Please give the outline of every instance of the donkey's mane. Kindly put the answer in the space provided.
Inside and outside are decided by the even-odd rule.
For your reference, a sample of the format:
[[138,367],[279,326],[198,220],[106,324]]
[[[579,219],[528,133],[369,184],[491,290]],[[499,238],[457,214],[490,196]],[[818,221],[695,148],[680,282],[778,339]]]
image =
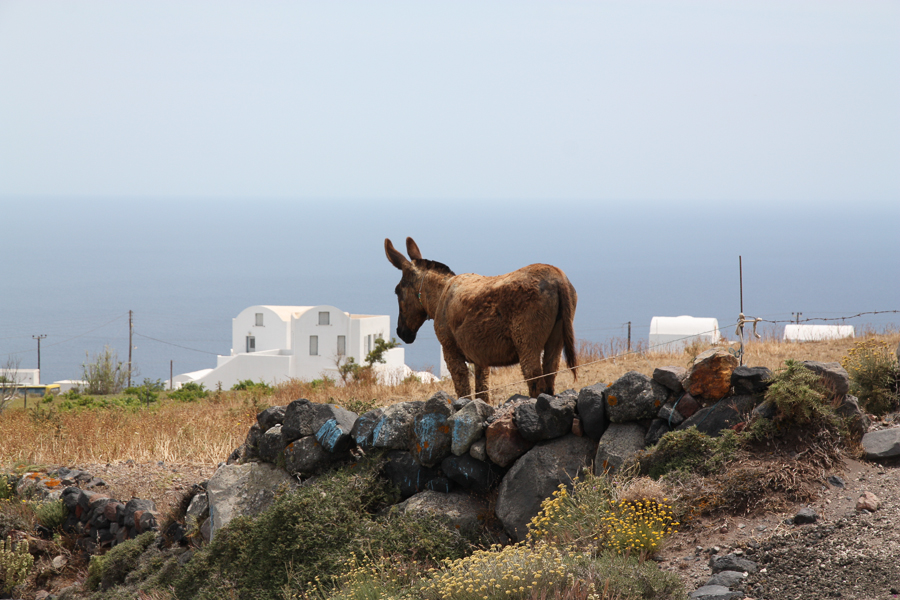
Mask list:
[[413,262],[417,265],[416,266],[427,270],[431,270],[441,274],[446,274],[451,276],[455,276],[455,273],[445,264],[435,261],[427,259],[418,259]]

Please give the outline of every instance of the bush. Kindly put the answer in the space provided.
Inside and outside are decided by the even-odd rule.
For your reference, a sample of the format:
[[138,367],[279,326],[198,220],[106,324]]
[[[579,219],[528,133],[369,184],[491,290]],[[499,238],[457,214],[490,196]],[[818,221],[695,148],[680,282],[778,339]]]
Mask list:
[[83,365],[83,380],[87,382],[87,394],[107,395],[118,393],[123,390],[130,374],[128,367],[118,360],[117,352],[107,346],[102,353],[95,355],[91,361]]
[[51,531],[55,531],[61,528],[68,515],[68,510],[62,500],[50,502],[45,502],[38,505],[34,510],[37,521],[42,525]]
[[210,393],[205,389],[203,384],[198,384],[194,382],[189,382],[182,385],[182,387],[177,390],[172,391],[168,393],[168,398],[183,402],[194,402],[207,397]]
[[212,542],[197,553],[173,584],[178,598],[219,598],[233,591],[235,596],[248,599],[276,597],[286,587],[303,591],[318,577],[320,581],[331,582],[346,569],[346,560],[352,552],[380,557],[401,556],[423,561],[431,557],[458,557],[470,550],[471,545],[454,529],[436,517],[419,517],[407,516],[376,518],[371,513],[386,506],[394,493],[378,475],[381,464],[379,460],[367,460],[323,476],[293,492],[279,496],[272,507],[255,519],[237,518],[217,532]]
[[263,381],[257,382],[248,379],[240,381],[232,386],[231,391],[248,391],[260,394],[267,395],[271,394],[274,390],[274,388]]
[[840,361],[850,378],[850,393],[858,398],[861,406],[868,412],[877,415],[881,415],[897,409],[900,399],[897,386],[900,375],[900,367],[896,358],[886,342],[874,339],[869,339],[855,343],[846,356]]
[[96,555],[91,557],[88,567],[88,575],[85,584],[88,589],[95,590],[99,588],[106,590],[113,586],[124,582],[128,574],[135,569],[141,555],[156,538],[156,533],[151,531],[116,546],[104,555]]
[[714,438],[700,432],[694,426],[687,429],[672,431],[664,434],[656,446],[640,457],[641,472],[655,479],[671,473],[677,477],[693,474],[706,475],[716,473],[736,455],[740,442],[738,435],[732,430],[723,430],[719,437]]
[[587,474],[584,480],[576,480],[571,492],[562,483],[553,495],[542,503],[541,510],[530,522],[528,536],[529,540],[594,551],[606,550],[648,557],[656,553],[663,538],[672,533],[678,524],[674,519],[666,498],[647,497],[641,494],[615,500],[615,492],[605,476]]
[[0,583],[0,587],[5,593],[9,593],[17,586],[24,582],[34,562],[33,558],[28,551],[28,542],[13,543],[8,536],[4,541],[0,542]]

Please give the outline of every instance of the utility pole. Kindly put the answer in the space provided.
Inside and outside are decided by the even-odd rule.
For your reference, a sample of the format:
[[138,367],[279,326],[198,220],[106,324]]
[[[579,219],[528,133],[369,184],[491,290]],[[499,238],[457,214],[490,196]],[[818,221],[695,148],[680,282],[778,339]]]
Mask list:
[[631,350],[631,321],[627,322],[628,329],[627,330],[627,351],[630,352]]
[[799,324],[800,322],[800,317],[802,314],[802,312],[792,312],[792,316],[793,314],[796,318],[796,324]]
[[41,340],[48,336],[45,334],[36,335],[38,336],[33,335],[32,338],[37,340],[37,365],[38,371],[40,371],[41,365],[41,361],[40,346]]
[[171,391],[173,387],[173,360],[170,360],[170,383],[169,390]]
[[132,351],[133,345],[132,341],[133,327],[133,311],[129,309],[129,335],[128,358],[128,387],[130,388],[132,385]]

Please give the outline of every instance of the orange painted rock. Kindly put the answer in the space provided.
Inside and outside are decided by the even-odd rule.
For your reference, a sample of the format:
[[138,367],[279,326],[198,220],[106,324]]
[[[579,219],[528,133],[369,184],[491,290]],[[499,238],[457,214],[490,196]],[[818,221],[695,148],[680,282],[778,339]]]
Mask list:
[[502,467],[508,466],[533,447],[533,443],[524,439],[519,432],[514,421],[513,412],[509,411],[492,422],[488,427],[485,434],[486,442],[486,452],[491,461]]
[[693,362],[691,369],[684,382],[685,388],[693,397],[708,401],[717,401],[729,394],[731,389],[731,380],[732,374],[739,362],[737,357],[722,349],[710,349],[698,355]]

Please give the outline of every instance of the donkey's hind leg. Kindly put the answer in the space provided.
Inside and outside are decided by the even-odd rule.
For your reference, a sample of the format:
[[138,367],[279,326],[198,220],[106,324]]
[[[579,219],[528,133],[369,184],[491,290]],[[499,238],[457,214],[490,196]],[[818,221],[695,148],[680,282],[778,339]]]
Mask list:
[[490,404],[490,396],[489,392],[490,382],[490,367],[475,365],[475,397],[489,404]]
[[561,355],[563,348],[563,321],[557,321],[552,329],[551,334],[544,346],[542,363],[544,376],[543,379],[543,393],[554,395],[555,379],[559,367]]

